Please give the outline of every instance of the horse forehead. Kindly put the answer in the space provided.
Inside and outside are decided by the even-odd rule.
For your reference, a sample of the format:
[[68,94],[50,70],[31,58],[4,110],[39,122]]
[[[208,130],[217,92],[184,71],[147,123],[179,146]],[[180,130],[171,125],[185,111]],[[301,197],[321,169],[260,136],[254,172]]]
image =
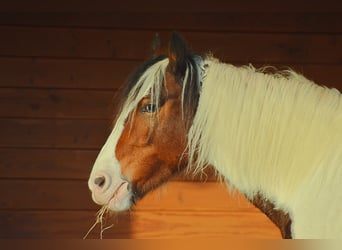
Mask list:
[[165,83],[167,90],[169,96],[179,95],[181,91],[181,86],[176,80],[173,74],[169,73],[171,72],[166,72],[165,77]]

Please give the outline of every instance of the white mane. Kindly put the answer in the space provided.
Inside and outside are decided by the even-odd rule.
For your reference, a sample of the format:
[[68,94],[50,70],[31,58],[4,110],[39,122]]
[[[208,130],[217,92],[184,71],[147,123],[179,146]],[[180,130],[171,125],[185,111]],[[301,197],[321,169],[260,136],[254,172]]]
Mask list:
[[292,232],[294,237],[342,237],[342,96],[337,90],[322,87],[289,70],[286,77],[280,74],[271,75],[262,73],[251,67],[237,67],[221,63],[214,59],[209,59],[205,62],[208,66],[203,84],[198,107],[188,138],[188,144],[190,159],[196,159],[195,165],[198,172],[208,164],[212,165],[235,187],[251,198],[258,192],[268,199],[274,202],[276,206],[290,213],[293,219]]

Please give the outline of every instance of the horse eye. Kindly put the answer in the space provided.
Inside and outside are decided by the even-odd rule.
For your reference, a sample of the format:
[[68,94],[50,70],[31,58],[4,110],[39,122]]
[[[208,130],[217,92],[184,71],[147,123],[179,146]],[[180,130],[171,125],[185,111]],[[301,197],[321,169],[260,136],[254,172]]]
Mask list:
[[141,112],[146,113],[152,113],[156,112],[157,109],[155,104],[149,103],[144,105],[143,105],[141,109]]

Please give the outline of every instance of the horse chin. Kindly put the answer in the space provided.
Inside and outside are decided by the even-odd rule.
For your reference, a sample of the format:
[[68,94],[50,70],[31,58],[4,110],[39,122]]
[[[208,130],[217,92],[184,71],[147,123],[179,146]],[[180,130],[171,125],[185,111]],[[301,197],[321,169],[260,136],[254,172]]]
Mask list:
[[129,209],[132,205],[132,194],[128,187],[129,187],[129,183],[127,182],[123,182],[116,190],[113,195],[111,199],[109,201],[107,205],[108,209],[115,212],[124,211]]

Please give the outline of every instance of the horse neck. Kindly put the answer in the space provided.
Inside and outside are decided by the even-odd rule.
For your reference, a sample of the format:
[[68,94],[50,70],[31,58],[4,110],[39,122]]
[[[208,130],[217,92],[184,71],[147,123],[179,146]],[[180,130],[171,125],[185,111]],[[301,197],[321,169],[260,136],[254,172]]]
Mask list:
[[289,195],[301,184],[303,179],[314,174],[314,167],[325,160],[324,153],[332,147],[341,147],[342,135],[341,131],[342,123],[342,105],[341,96],[339,92],[320,87],[294,72],[289,72],[287,77],[279,75],[270,75],[258,72],[252,67],[236,67],[218,62],[214,60],[209,60],[197,112],[189,133],[189,142],[190,160],[197,158],[197,172],[206,164],[212,165],[236,188],[251,198],[257,192],[265,193],[268,197],[279,197],[280,194]]

